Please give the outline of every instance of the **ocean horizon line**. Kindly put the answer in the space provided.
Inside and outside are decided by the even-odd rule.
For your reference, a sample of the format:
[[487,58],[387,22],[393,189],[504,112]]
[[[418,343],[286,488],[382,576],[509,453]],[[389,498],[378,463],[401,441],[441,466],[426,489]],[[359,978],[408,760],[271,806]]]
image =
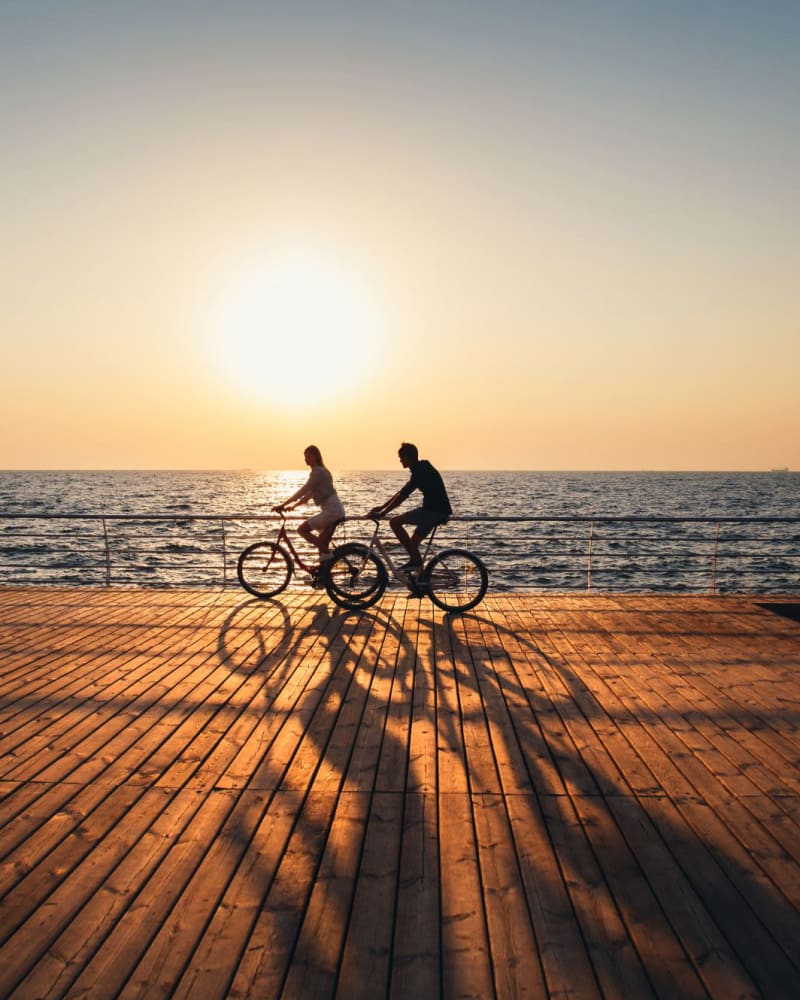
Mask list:
[[[735,475],[797,473],[792,467],[764,467],[755,469],[659,468],[516,468],[451,467],[439,465],[440,471],[459,474],[470,473],[489,474],[546,474],[563,475],[568,474],[591,475],[627,474],[670,475]],[[132,473],[186,474],[215,473],[268,474],[303,471],[303,466],[299,465],[267,468],[243,467],[63,467],[10,467],[0,469],[0,474],[30,473],[87,474]],[[341,473],[396,473],[404,471],[400,467],[352,468],[331,466]]]

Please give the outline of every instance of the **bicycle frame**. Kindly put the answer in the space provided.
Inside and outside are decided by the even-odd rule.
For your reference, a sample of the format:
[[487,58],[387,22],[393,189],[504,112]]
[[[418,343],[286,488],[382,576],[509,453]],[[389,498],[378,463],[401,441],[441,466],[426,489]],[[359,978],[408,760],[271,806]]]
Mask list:
[[296,547],[288,533],[284,512],[280,510],[281,522],[277,535],[274,539],[263,539],[246,547],[239,556],[237,563],[237,576],[242,587],[259,599],[267,599],[275,596],[285,590],[294,574],[301,572],[308,574],[310,585],[318,589],[323,586],[324,570],[325,563],[321,560],[319,565],[307,563]]
[[368,543],[351,543],[340,546],[325,569],[324,584],[330,598],[341,607],[351,610],[362,610],[375,604],[383,595],[390,576],[405,585],[414,599],[426,596],[438,607],[447,612],[460,613],[469,610],[482,600],[488,587],[488,571],[480,559],[468,550],[457,548],[434,549],[435,526],[428,535],[419,569],[407,572],[397,567],[379,533],[381,519],[373,518],[376,526]]
[[[365,546],[369,552],[376,551],[383,561],[392,577],[405,585],[411,590],[417,589],[420,585],[410,573],[400,570],[395,564],[380,534],[382,519],[374,519],[374,529],[371,539]],[[421,554],[423,566],[427,561],[431,553],[433,541],[439,525],[435,525],[424,541],[424,550]]]
[[279,545],[283,543],[287,547],[292,558],[295,563],[303,572],[310,573],[314,573],[315,567],[306,564],[295,547],[287,530],[285,513],[281,511],[279,516],[281,517],[281,523],[274,543]]

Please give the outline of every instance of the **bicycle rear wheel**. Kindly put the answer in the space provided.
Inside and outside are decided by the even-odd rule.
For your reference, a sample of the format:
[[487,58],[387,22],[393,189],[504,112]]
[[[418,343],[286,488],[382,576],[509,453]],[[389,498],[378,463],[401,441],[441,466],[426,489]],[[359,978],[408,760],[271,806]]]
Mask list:
[[437,553],[431,560],[426,568],[424,580],[427,585],[429,595],[434,604],[446,612],[464,612],[476,606],[484,597],[488,587],[488,572],[485,565],[478,557],[466,550],[460,549],[448,549]]
[[378,601],[386,589],[388,578],[386,570],[381,560],[365,546],[357,543],[351,543],[337,548],[333,558],[325,566],[325,587],[330,598],[338,605],[349,610],[360,610],[371,606]]
[[237,565],[237,574],[240,584],[244,589],[258,598],[265,599],[279,594],[287,587],[293,571],[293,564],[291,558],[284,548],[272,542],[258,542],[248,547],[240,554]]

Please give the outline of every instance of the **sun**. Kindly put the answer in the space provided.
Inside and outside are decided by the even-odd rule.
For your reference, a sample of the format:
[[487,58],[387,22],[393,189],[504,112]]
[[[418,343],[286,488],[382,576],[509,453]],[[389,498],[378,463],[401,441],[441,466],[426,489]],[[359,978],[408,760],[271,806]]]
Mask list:
[[302,408],[343,398],[347,393],[363,385],[374,368],[383,338],[379,312],[365,283],[332,262],[312,254],[297,252],[252,264],[227,283],[219,297],[213,325],[214,352],[217,369],[232,382],[236,390],[266,404]]

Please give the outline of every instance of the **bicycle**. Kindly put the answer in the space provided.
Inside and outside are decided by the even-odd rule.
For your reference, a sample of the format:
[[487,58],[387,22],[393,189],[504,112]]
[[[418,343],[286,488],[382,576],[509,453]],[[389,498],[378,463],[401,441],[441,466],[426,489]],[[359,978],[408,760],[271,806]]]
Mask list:
[[319,588],[323,586],[324,568],[327,564],[321,562],[319,566],[306,564],[292,542],[287,530],[285,513],[280,511],[281,524],[276,541],[259,541],[245,548],[239,556],[237,564],[237,575],[241,586],[255,597],[266,599],[278,595],[288,586],[296,567],[309,574],[311,586]]
[[428,535],[421,569],[404,572],[396,567],[379,534],[382,519],[370,518],[376,523],[369,543],[347,543],[337,548],[332,559],[327,564],[323,583],[329,596],[338,606],[351,610],[365,609],[376,603],[384,593],[389,581],[389,574],[407,587],[413,597],[427,596],[438,607],[447,612],[464,612],[476,606],[485,596],[488,586],[488,571],[482,560],[466,549],[454,548],[441,550],[429,558],[437,528]]

